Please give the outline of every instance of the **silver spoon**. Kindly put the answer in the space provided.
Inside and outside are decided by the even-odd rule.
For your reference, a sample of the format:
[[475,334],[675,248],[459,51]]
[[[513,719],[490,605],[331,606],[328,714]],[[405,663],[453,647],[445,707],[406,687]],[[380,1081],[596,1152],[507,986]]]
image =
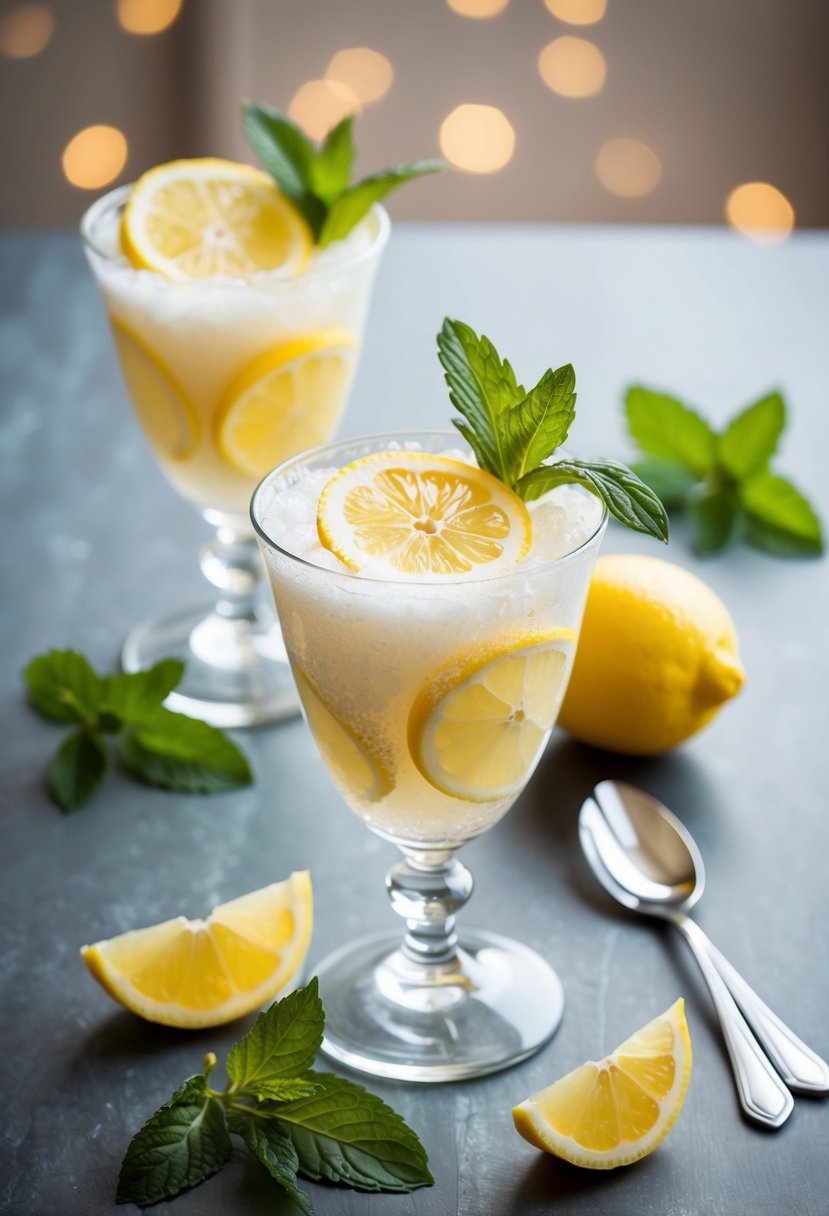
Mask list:
[[[704,866],[695,842],[677,818],[654,798],[625,783],[604,780],[582,806],[579,824],[581,846],[596,877],[611,896],[628,908],[669,921],[682,932],[700,966],[714,1002],[732,1064],[741,1105],[748,1116],[768,1127],[780,1127],[793,1109],[790,1088],[815,1094],[829,1092],[829,1067],[769,1009],[685,913],[698,901],[704,888]],[[757,1039],[762,1042],[777,1072],[761,1049]]]

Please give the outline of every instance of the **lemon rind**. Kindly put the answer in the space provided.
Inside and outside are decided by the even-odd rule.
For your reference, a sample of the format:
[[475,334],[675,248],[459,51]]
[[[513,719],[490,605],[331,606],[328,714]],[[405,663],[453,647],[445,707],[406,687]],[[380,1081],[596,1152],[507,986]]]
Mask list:
[[468,788],[463,792],[436,778],[423,752],[423,744],[430,720],[444,698],[459,689],[472,678],[500,659],[517,655],[522,652],[548,646],[575,645],[575,633],[571,628],[562,627],[518,638],[512,637],[488,641],[464,651],[447,662],[422,687],[411,707],[407,725],[407,738],[410,754],[421,775],[435,788],[447,796],[481,804],[500,800],[512,796],[521,790],[526,782],[522,780],[495,793],[482,794]]
[[[634,1163],[653,1152],[667,1136],[675,1124],[684,1104],[691,1075],[693,1056],[691,1040],[684,1012],[684,998],[679,998],[670,1009],[655,1020],[668,1019],[676,1033],[677,1044],[681,1046],[682,1070],[675,1080],[671,1093],[659,1103],[660,1107],[669,1106],[669,1112],[664,1121],[659,1121],[636,1143],[637,1147],[628,1153],[620,1147],[597,1151],[587,1150],[573,1138],[556,1132],[541,1114],[532,1096],[513,1109],[513,1119],[517,1130],[521,1136],[536,1147],[583,1168],[606,1170]],[[599,1070],[612,1064],[624,1071],[618,1061],[628,1039],[602,1060],[590,1062]]]
[[143,231],[142,216],[150,208],[150,201],[158,184],[174,181],[177,175],[182,180],[204,179],[221,177],[247,181],[252,185],[275,192],[280,200],[280,206],[291,226],[295,253],[284,268],[263,269],[263,273],[279,272],[288,278],[301,274],[307,267],[313,251],[312,235],[304,219],[291,202],[278,188],[269,174],[250,165],[221,158],[208,157],[190,159],[182,158],[153,167],[140,176],[133,185],[122,215],[120,227],[120,240],[123,253],[136,269],[151,271],[173,281],[184,283],[197,283],[208,281],[182,273],[171,260],[159,254],[152,242],[142,238]]
[[322,489],[317,505],[317,532],[321,545],[330,551],[350,570],[370,576],[387,576],[394,581],[443,583],[470,578],[468,572],[446,575],[431,575],[427,578],[417,572],[409,574],[391,564],[380,561],[360,561],[351,548],[337,539],[335,523],[343,519],[342,498],[349,488],[347,482],[355,470],[374,465],[381,469],[384,465],[419,466],[425,470],[430,463],[437,470],[448,473],[454,472],[465,479],[478,478],[493,486],[494,501],[509,504],[513,518],[521,525],[521,544],[506,558],[480,564],[480,571],[494,577],[514,569],[529,553],[532,543],[532,519],[524,502],[507,486],[492,474],[474,465],[437,454],[419,451],[386,451],[376,452],[349,463],[338,470]]
[[[132,343],[169,388],[179,404],[185,417],[188,430],[189,441],[181,451],[171,451],[165,448],[164,457],[181,464],[192,456],[199,444],[202,427],[198,412],[188,394],[177,378],[169,369],[164,362],[134,330],[122,320],[111,313],[109,319],[113,330],[116,334],[116,350],[118,334]],[[145,426],[143,420],[147,413],[131,394],[136,415],[148,441],[155,447],[161,447],[154,438],[150,438],[150,428]]]
[[[329,702],[306,672],[294,663],[293,672],[301,696],[303,682],[322,708],[355,747],[366,762],[377,779],[376,792],[358,795],[365,801],[373,804],[378,803],[392,791],[395,785],[394,777],[373,746],[365,737],[343,722],[339,714],[334,711]],[[309,722],[309,728],[316,744],[316,738]],[[323,754],[319,744],[317,749]]]
[[221,394],[214,414],[212,433],[217,449],[227,464],[247,477],[264,475],[269,469],[256,467],[239,458],[228,438],[229,424],[245,398],[268,376],[288,369],[292,363],[309,356],[327,357],[338,356],[354,359],[358,343],[356,333],[344,327],[333,327],[311,333],[290,336],[252,359],[234,375]]
[[[307,908],[307,916],[298,920],[299,931],[292,942],[290,952],[286,954],[282,951],[283,961],[274,973],[254,989],[243,992],[212,1009],[203,1011],[187,1009],[173,1002],[157,1002],[137,994],[127,977],[122,977],[107,961],[105,948],[113,938],[81,947],[81,954],[91,974],[110,996],[132,1012],[151,1022],[183,1029],[196,1029],[222,1025],[252,1012],[278,993],[300,970],[310,943],[313,924],[313,898],[310,874],[308,870],[293,872],[284,880],[248,894],[260,894],[272,888],[282,888],[290,884],[291,906]],[[196,928],[210,923],[211,917],[225,905],[217,905],[206,918],[190,920],[184,917],[172,918],[181,922],[183,930]],[[140,934],[144,930],[131,930],[128,934]]]

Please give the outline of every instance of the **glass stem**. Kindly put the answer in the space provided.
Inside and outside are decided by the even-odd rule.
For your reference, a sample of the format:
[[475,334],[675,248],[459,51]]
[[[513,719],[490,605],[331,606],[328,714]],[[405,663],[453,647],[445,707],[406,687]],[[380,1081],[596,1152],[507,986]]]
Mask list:
[[425,854],[405,849],[404,860],[391,867],[386,877],[386,887],[394,911],[405,920],[407,931],[400,951],[408,961],[425,968],[444,968],[455,960],[458,940],[455,928],[455,915],[470,897],[474,883],[472,872],[449,852],[435,859],[435,853]]
[[260,621],[261,606],[258,602],[257,592],[262,579],[262,564],[255,538],[237,534],[229,527],[219,527],[214,538],[202,547],[200,554],[200,566],[205,577],[220,594],[214,609],[217,616],[230,621],[246,621],[254,624]]

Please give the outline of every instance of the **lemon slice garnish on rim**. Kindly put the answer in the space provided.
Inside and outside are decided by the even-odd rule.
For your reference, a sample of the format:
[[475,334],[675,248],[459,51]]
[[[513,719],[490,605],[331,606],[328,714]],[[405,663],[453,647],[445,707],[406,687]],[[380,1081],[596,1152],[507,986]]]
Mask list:
[[119,319],[110,317],[113,335],[124,379],[137,416],[150,443],[166,457],[180,461],[188,458],[196,447],[201,429],[198,413],[185,391],[159,357]]
[[356,356],[357,342],[355,335],[346,329],[327,329],[289,339],[257,357],[240,371],[223,393],[216,412],[214,428],[217,445],[225,460],[243,474],[258,479],[285,459],[329,440],[336,429],[344,404]]
[[131,1011],[151,1021],[185,1029],[221,1025],[255,1010],[278,993],[296,973],[305,958],[312,929],[312,892],[309,872],[299,871],[280,881],[214,908],[206,919],[189,920],[182,916],[82,948],[81,954],[91,973],[111,996]]
[[341,468],[324,487],[318,503],[317,528],[320,542],[353,571],[388,578],[438,578],[479,573],[495,575],[513,568],[530,550],[533,526],[525,504],[512,490],[488,472],[457,460],[422,452],[389,451],[368,455]]
[[639,1030],[602,1061],[586,1063],[512,1109],[515,1126],[521,1136],[535,1146],[580,1166],[596,1169],[608,1169],[633,1162],[652,1152],[670,1131],[684,1103],[692,1065],[692,1048],[684,1011],[684,1001],[681,997],[671,1008]]
[[303,272],[312,252],[312,238],[306,223],[269,175],[253,167],[215,158],[172,161],[147,171],[133,186],[122,217],[121,240],[124,253],[136,268],[148,269],[179,281],[202,280],[217,276],[246,277],[261,271],[278,271],[289,277]]
[[359,731],[346,724],[325,701],[322,694],[314,686],[311,681],[298,667],[294,666],[293,672],[309,726],[319,750],[334,778],[350,793],[362,800],[374,803],[380,801],[393,788],[394,782],[386,764]]
[[533,771],[557,715],[572,660],[574,635],[570,629],[559,629],[544,634],[497,641],[470,649],[452,659],[431,677],[414,702],[408,720],[409,750],[420,773],[436,788],[450,796],[478,802],[499,800],[519,793]]

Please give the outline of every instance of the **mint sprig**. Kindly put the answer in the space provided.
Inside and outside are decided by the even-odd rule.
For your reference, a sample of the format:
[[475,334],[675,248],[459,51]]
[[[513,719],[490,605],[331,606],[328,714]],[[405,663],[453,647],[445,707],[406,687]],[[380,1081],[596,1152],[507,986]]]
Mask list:
[[657,494],[626,466],[614,460],[585,461],[567,460],[549,461],[566,439],[576,414],[575,372],[570,364],[547,370],[529,393],[520,385],[510,364],[499,355],[492,342],[460,321],[446,318],[437,339],[439,358],[443,367],[451,401],[463,418],[451,420],[471,448],[479,465],[493,474],[525,500],[535,499],[561,483],[577,483],[601,499],[614,517],[628,527],[668,542],[668,516]]
[[216,793],[252,783],[253,777],[245,755],[222,731],[203,722],[162,708],[162,702],[177,687],[184,673],[184,663],[174,659],[163,660],[148,670],[104,677],[95,672],[87,658],[74,650],[53,650],[33,658],[22,673],[32,704],[43,716],[76,727],[63,741],[49,766],[46,788],[63,811],[72,811],[84,804],[102,783],[109,768],[109,750],[104,736],[115,735],[115,750],[123,766],[146,784],[188,793]]
[[701,414],[671,395],[634,385],[624,397],[629,434],[645,457],[634,466],[638,475],[658,493],[669,510],[686,510],[694,533],[696,551],[703,556],[717,554],[739,539],[777,556],[804,557],[820,556],[825,546],[822,523],[811,504],[789,480],[772,471],[770,464],[777,451],[787,420],[786,404],[780,392],[771,392],[741,411],[718,433]]
[[225,1066],[230,1081],[223,1091],[210,1087],[209,1078],[218,1061],[211,1052],[205,1058],[205,1073],[189,1078],[132,1138],[121,1168],[116,1197],[119,1203],[151,1204],[170,1198],[217,1172],[228,1161],[232,1146],[228,1133],[239,1138],[306,1216],[312,1213],[311,1197],[298,1186],[298,1176],[338,1183],[363,1191],[406,1192],[433,1183],[425,1152],[418,1138],[398,1114],[377,1097],[351,1081],[309,1069],[322,1041],[324,1014],[315,977],[308,984],[273,1004],[231,1049]]
[[307,222],[316,245],[324,247],[348,234],[373,205],[402,184],[417,177],[442,171],[446,165],[441,160],[427,160],[384,170],[352,183],[351,178],[356,150],[353,139],[353,114],[334,126],[318,148],[292,120],[271,106],[248,102],[243,105],[243,126],[248,141],[264,167]]

